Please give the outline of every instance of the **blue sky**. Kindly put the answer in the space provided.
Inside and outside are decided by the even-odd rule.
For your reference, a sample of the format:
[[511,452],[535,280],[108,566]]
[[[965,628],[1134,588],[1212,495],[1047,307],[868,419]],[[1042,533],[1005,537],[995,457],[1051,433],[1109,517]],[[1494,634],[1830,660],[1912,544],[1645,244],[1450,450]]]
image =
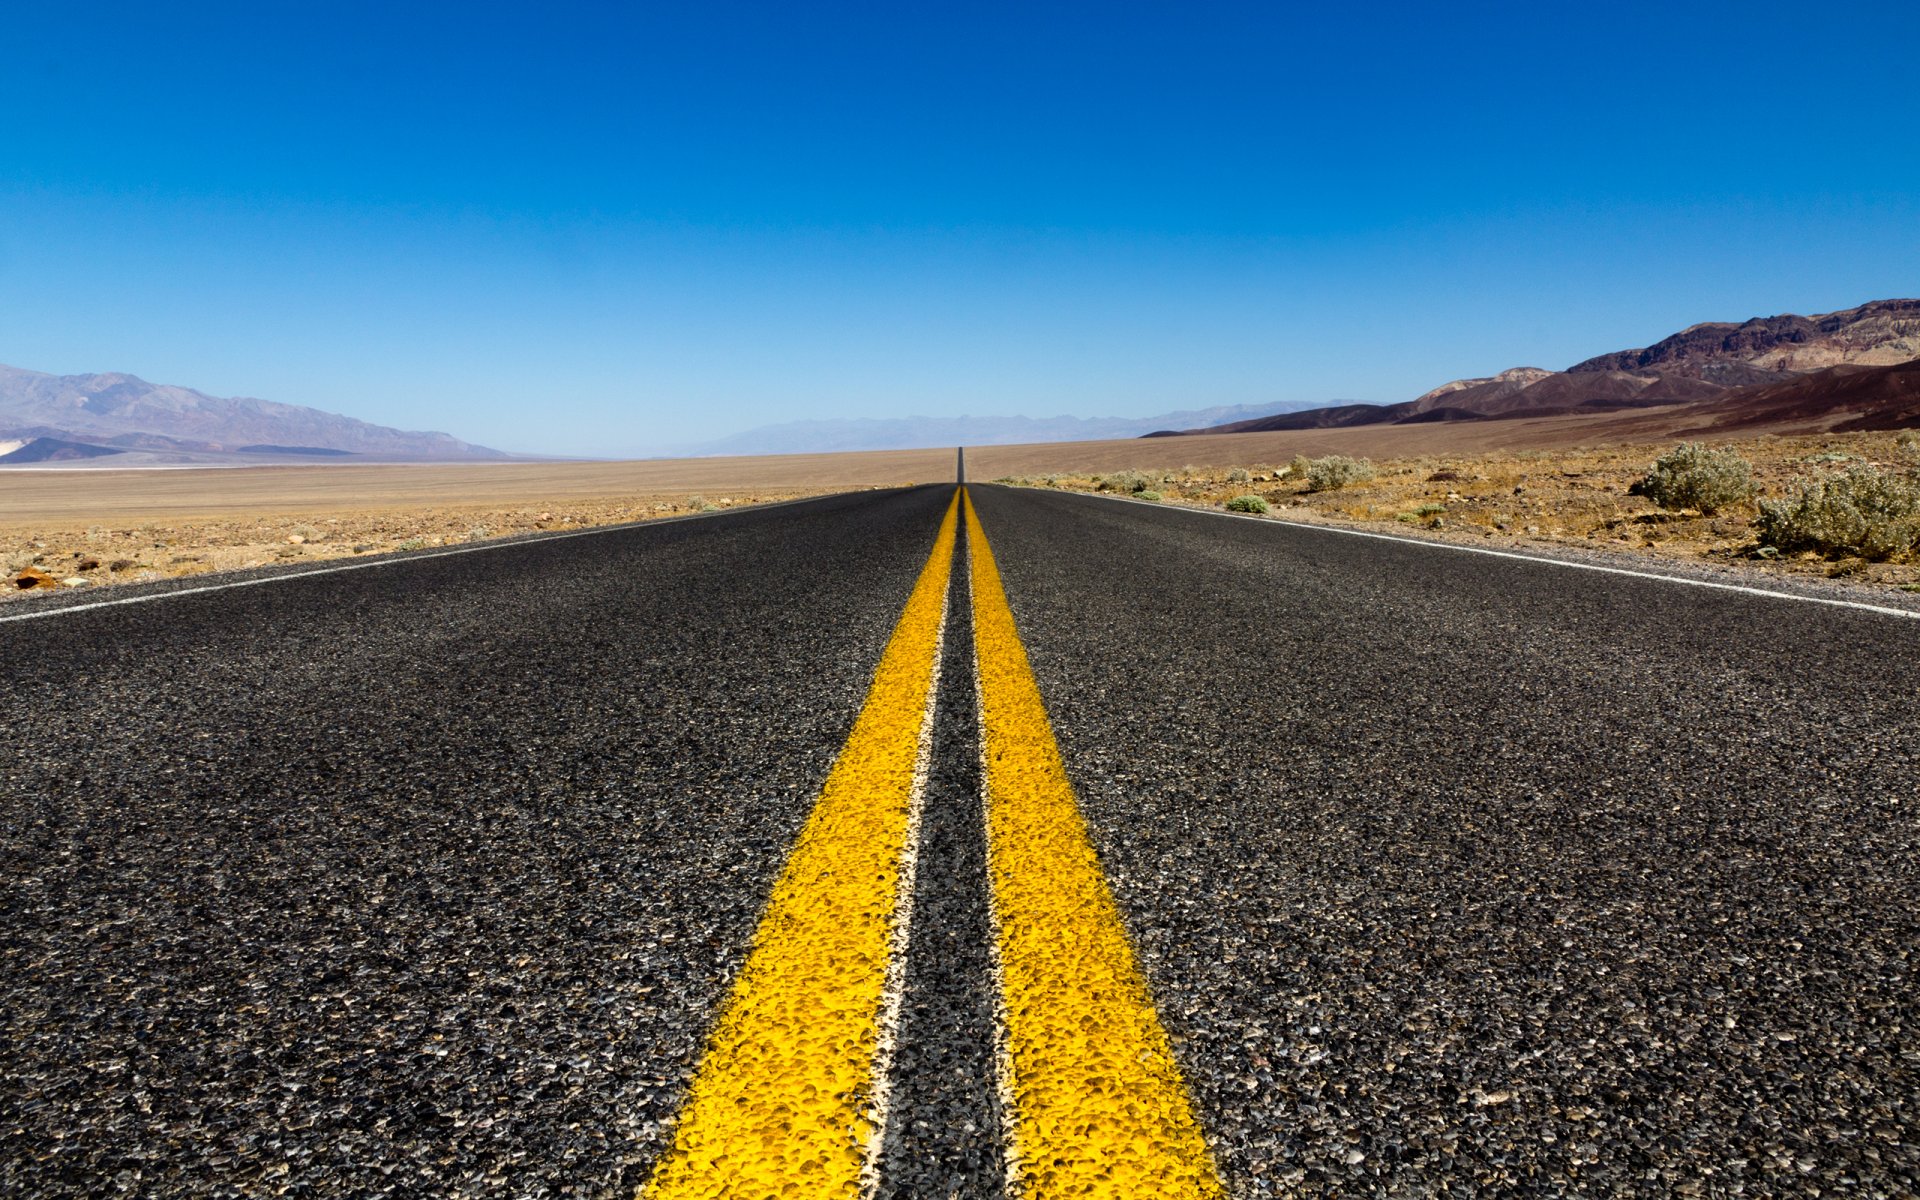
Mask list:
[[1911,66],[1920,6],[1901,0],[1835,11],[1775,4],[1338,6],[1085,4],[663,5],[46,4],[8,6],[0,29],[0,362],[63,373],[119,369],[220,394],[256,395],[536,453],[631,455],[795,417],[982,413],[1126,415],[1275,399],[1400,401],[1447,379],[1637,346],[1697,320],[1825,310],[1920,291],[1920,134]]

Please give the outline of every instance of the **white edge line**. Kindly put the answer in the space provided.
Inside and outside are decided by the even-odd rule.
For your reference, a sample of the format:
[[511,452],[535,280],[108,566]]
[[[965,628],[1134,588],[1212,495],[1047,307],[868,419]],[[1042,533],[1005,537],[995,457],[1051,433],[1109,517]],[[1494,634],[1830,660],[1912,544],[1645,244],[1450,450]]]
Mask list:
[[[1920,619],[1920,611],[1827,597],[1820,597],[1748,586],[1507,551],[1287,519],[1221,511],[1176,504],[1147,504],[1162,510],[1219,518],[1249,521],[1266,525],[1389,541],[1412,546],[1474,554],[1779,599],[1827,605],[1910,619]],[[1061,489],[1028,487],[1024,490],[1076,496],[1136,505],[1144,503],[1123,497]]]
[[942,674],[947,622],[951,612],[952,581],[950,576],[935,640],[932,670],[919,739],[892,924],[873,1064],[873,1087],[868,1113],[871,1126],[860,1179],[860,1197],[875,1197],[882,1180],[884,1142],[891,1111],[891,1068],[897,1048],[906,979],[907,960],[916,895],[917,868],[927,787],[929,781],[937,704]]
[[154,592],[136,596],[57,606],[25,613],[0,615],[0,623],[34,620],[78,612],[151,602],[176,597],[261,585],[314,576],[386,567],[400,564],[630,530],[724,516],[747,511],[759,511],[860,492],[822,494],[710,512],[695,513],[509,539],[502,539],[428,552],[403,552],[368,561],[356,561],[235,581]]

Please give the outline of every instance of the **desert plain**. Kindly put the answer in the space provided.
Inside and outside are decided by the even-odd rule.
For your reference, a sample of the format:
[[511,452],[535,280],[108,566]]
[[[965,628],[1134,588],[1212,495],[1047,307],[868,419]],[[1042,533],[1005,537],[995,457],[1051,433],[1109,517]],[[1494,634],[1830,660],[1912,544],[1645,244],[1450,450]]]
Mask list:
[[[0,543],[11,599],[53,589],[92,587],[286,563],[440,547],[534,532],[627,523],[843,491],[946,481],[955,477],[952,448],[752,457],[413,465],[369,464],[194,469],[17,469],[0,472]],[[1629,490],[1656,457],[1695,432],[1678,409],[1494,421],[1244,433],[968,448],[968,478],[1099,492],[1114,472],[1148,473],[1166,502],[1215,507],[1249,492],[1268,500],[1272,519],[1335,523],[1480,544],[1569,545],[1637,560],[1695,560],[1758,576],[1830,576],[1881,589],[1920,589],[1920,563],[1756,554],[1753,502],[1710,515],[1662,511]],[[1752,461],[1759,498],[1781,496],[1850,464],[1903,465],[1913,450],[1894,433],[1835,433],[1802,426],[1709,440]],[[1373,478],[1337,491],[1310,493],[1281,469],[1290,459],[1332,454],[1366,458]]]

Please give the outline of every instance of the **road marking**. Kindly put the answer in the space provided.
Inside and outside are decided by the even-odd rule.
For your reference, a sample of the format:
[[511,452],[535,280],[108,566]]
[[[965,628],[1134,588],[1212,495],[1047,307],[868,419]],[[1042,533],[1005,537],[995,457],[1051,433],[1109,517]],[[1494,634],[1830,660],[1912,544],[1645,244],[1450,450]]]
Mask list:
[[715,1026],[677,1124],[674,1141],[641,1194],[659,1200],[699,1197],[854,1197],[872,1175],[867,1164],[878,1144],[887,1018],[900,1001],[889,997],[890,963],[911,896],[910,828],[924,790],[942,630],[956,537],[959,496],[956,488],[931,552],[881,659],[867,699],[773,890],[747,961]]
[[970,501],[966,508],[987,809],[989,870],[1007,1020],[1006,1043],[1014,1105],[1011,1192],[1024,1200],[1053,1200],[1057,1197],[1220,1197],[1224,1194],[1179,1071],[1084,824],[983,529]]
[[[1819,604],[1920,620],[1920,611],[1836,598],[1813,596],[1751,586],[1719,582],[1529,554],[1279,518],[1210,510],[1182,505],[1156,505],[1161,511],[1190,513],[1201,516],[1251,521],[1266,525],[1382,540],[1432,549],[1461,552],[1738,593],[1770,598]],[[1089,493],[1069,493],[1137,506],[1141,503],[1116,496],[1102,496]]]
[[[871,1125],[860,1182],[861,1196],[876,1196],[881,1180],[883,1142],[892,1114],[891,1068],[897,1046],[905,994],[908,952],[914,914],[921,835],[929,777],[951,592],[951,583],[942,594],[942,605],[933,652],[932,675],[925,702],[892,921],[874,1067]],[[947,562],[951,571],[953,537],[946,538]]]
[[392,556],[213,584],[153,592],[135,596],[52,607],[19,614],[0,615],[0,623],[33,620],[98,609],[146,603],[182,596],[276,583],[294,579],[386,567],[472,553],[479,553],[521,546],[719,517],[745,511],[757,511],[831,498],[827,496],[809,496],[787,501],[771,502],[718,512],[696,513],[494,541],[427,552],[405,552]]

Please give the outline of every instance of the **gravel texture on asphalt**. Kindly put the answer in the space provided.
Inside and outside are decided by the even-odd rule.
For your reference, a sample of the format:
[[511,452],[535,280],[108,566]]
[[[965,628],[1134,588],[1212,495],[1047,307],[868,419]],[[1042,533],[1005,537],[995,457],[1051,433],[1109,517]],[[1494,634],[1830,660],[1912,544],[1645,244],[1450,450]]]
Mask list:
[[877,1196],[883,1200],[964,1200],[1005,1196],[1006,1173],[995,1057],[997,1020],[988,901],[972,632],[969,618],[966,544],[958,542],[922,822],[913,922],[910,928],[901,1015],[891,1069],[890,1117],[883,1135]]
[[1898,618],[1047,492],[972,487],[1095,842],[1230,1188],[1239,1195],[1911,1196],[1920,1193],[1920,719],[1920,625]]
[[[1894,618],[1063,494],[973,488],[1092,835],[1228,1185],[1237,1195],[1920,1195],[1920,993],[1911,972],[1920,934],[1920,625]],[[630,1196],[657,1156],[786,853],[850,727],[951,492],[942,487],[851,496],[0,625],[0,1195]],[[957,619],[949,630],[881,1186],[885,1196],[997,1196],[1002,1184],[970,631]]]
[[714,1013],[743,959],[771,883],[854,717],[952,493],[949,487],[865,494],[0,625],[0,1057],[0,1195],[630,1196],[660,1149]]

